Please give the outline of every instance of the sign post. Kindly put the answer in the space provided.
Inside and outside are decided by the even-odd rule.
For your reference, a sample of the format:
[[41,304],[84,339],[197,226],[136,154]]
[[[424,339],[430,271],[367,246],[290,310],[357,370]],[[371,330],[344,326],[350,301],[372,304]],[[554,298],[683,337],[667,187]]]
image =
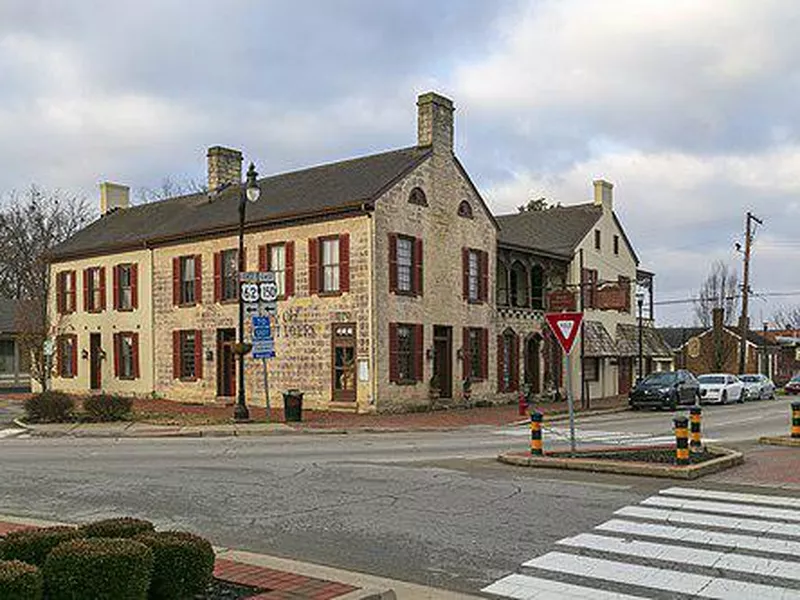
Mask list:
[[567,395],[569,415],[570,435],[570,444],[571,452],[575,453],[576,447],[574,413],[574,395],[572,389],[572,372],[570,355],[581,328],[583,313],[576,312],[546,313],[545,318],[552,332],[565,354],[565,366],[567,373]]
[[270,409],[269,382],[267,360],[275,357],[275,350],[270,317],[276,315],[278,291],[274,271],[241,273],[240,278],[242,289],[242,298],[245,303],[245,312],[252,317],[253,344],[251,356],[255,359],[261,359],[263,372],[265,395],[266,419],[270,421]]

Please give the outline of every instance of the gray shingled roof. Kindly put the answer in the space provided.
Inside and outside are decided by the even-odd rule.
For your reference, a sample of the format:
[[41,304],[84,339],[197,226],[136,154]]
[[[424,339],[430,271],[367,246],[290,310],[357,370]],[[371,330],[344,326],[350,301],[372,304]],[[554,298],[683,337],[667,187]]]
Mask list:
[[[671,327],[669,328],[659,328],[658,332],[672,350],[676,351],[692,338],[711,330],[711,328],[699,327]],[[757,346],[761,346],[765,344],[765,339],[762,333],[752,330],[747,333],[747,338],[749,342]],[[726,326],[725,329],[732,334],[738,336],[739,332],[738,327]],[[772,345],[772,342],[767,341],[767,345]]]
[[618,355],[616,344],[607,330],[600,322],[586,320],[584,323],[583,336],[584,334],[584,355],[588,357],[612,357]]
[[[653,357],[667,358],[672,355],[672,351],[657,329],[650,327],[642,327],[642,352],[644,356]],[[617,324],[617,332],[616,342],[619,356],[638,356],[638,326],[634,324]]]
[[[400,178],[427,158],[431,148],[414,146],[397,150],[315,167],[260,179],[261,197],[247,208],[247,223],[251,224],[316,214],[359,205],[375,199]],[[53,260],[81,254],[102,253],[223,229],[234,228],[238,225],[238,188],[230,188],[217,195],[198,193],[118,210],[97,220],[51,251]]]
[[19,328],[17,322],[17,312],[19,304],[17,300],[8,299],[4,298],[0,298],[0,333],[16,333]]
[[532,211],[496,216],[500,229],[498,236],[498,243],[529,248],[571,258],[575,249],[602,216],[602,208],[590,203],[551,208],[543,211]]

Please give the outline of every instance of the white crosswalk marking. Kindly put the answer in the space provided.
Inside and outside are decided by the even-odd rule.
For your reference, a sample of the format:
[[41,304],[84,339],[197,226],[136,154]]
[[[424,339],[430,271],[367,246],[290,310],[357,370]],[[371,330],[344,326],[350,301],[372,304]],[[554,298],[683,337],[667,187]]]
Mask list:
[[614,512],[615,517],[596,527],[594,533],[584,533],[559,540],[558,549],[522,563],[523,572],[509,575],[484,588],[484,592],[495,597],[526,599],[626,599],[679,594],[702,598],[776,600],[800,599],[800,498],[672,487],[633,506],[626,506]]
[[[624,445],[636,445],[640,446],[659,445],[674,443],[675,439],[673,435],[657,435],[645,433],[597,430],[575,428],[577,442],[611,446]],[[567,442],[570,438],[569,427],[553,426],[543,426],[543,440],[554,442]],[[525,437],[530,435],[529,429],[523,426],[510,429],[506,429],[494,432],[498,435]],[[706,442],[711,443],[716,440],[707,438]]]
[[7,429],[0,429],[0,439],[5,438],[15,437],[25,432],[25,429],[15,428],[11,428]]

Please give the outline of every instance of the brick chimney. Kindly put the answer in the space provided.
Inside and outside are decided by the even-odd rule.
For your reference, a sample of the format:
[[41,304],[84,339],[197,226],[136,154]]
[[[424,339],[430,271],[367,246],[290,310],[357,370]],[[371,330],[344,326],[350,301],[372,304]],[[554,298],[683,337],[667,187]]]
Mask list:
[[721,331],[723,327],[724,323],[724,308],[718,307],[712,309],[712,327],[714,331]]
[[602,207],[604,212],[609,212],[613,210],[613,183],[600,179],[593,182],[594,188],[594,205]]
[[103,182],[99,184],[100,190],[100,214],[103,216],[119,209],[126,209],[130,206],[129,194],[130,188],[124,185],[107,182]]
[[432,146],[434,151],[452,153],[453,149],[454,123],[453,115],[454,109],[453,102],[449,99],[434,92],[429,92],[419,96],[417,101],[418,111],[418,147]]
[[238,150],[226,148],[221,146],[213,146],[208,149],[207,154],[208,180],[208,187],[211,192],[215,191],[225,184],[237,184],[241,183],[242,177],[242,153]]

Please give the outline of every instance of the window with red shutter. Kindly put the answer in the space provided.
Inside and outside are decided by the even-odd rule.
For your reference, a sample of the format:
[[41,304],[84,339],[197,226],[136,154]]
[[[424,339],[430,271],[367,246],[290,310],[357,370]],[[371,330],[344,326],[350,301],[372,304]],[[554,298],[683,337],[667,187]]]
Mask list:
[[424,282],[423,259],[423,241],[419,238],[415,238],[414,257],[414,292],[418,297],[423,295]]
[[203,379],[203,355],[202,330],[195,330],[195,375],[196,379]]
[[462,296],[465,301],[469,299],[469,248],[462,248]]
[[488,329],[484,328],[480,330],[481,332],[481,379],[488,380],[488,347],[489,333]]
[[479,258],[479,277],[480,281],[479,286],[479,301],[484,302],[488,302],[488,253],[480,250],[478,254]]
[[340,284],[340,292],[350,292],[350,235],[346,233],[339,236]]
[[423,379],[423,347],[424,337],[422,325],[402,323],[390,323],[390,381],[402,384],[412,384]]
[[106,284],[106,271],[105,267],[99,267],[99,301],[96,307],[98,311],[105,311],[107,303]]
[[308,277],[309,295],[314,295],[319,293],[320,274],[319,263],[319,239],[315,238],[308,239]]
[[90,269],[83,269],[83,275],[82,279],[83,287],[83,303],[84,311],[89,312],[93,312],[93,308],[91,304],[90,297],[90,274],[89,276]]
[[397,248],[397,234],[389,233],[388,238],[389,274],[389,290],[391,294],[398,291],[398,279]]
[[64,295],[64,272],[59,272],[56,276],[56,296],[57,312],[60,314],[64,314],[65,310]]
[[131,308],[135,310],[138,308],[138,263],[134,263],[130,265],[130,277],[131,299]]
[[471,352],[472,350],[470,346],[470,328],[464,327],[462,330],[462,382],[470,378],[471,371],[470,367],[471,363]]
[[119,379],[130,380],[134,379],[138,377],[138,334],[131,332],[119,332],[114,335],[115,370],[115,374]]
[[389,378],[390,382],[397,383],[399,380],[398,345],[398,323],[389,323]]
[[78,363],[77,359],[78,351],[78,336],[75,334],[68,336],[70,338],[72,348],[71,355],[71,372],[73,377],[78,375]]
[[202,303],[202,258],[199,254],[194,257],[195,274],[194,287],[195,285],[194,301],[197,305]]
[[222,298],[222,255],[219,251],[213,254],[214,268],[214,301],[219,302]]
[[295,245],[294,241],[288,241],[285,245],[285,296],[290,297],[294,295],[295,291]]
[[114,373],[115,377],[119,378],[120,374],[121,350],[120,346],[121,344],[120,338],[122,334],[114,332],[113,337],[113,351]]
[[415,373],[414,373],[416,381],[423,381],[424,375],[424,326],[421,324],[416,324],[414,334],[414,361]]
[[173,378],[177,379],[181,378],[182,369],[181,358],[181,332],[176,329],[173,333]]
[[259,245],[258,248],[258,270],[262,272],[267,271],[267,245]]
[[[266,269],[274,274],[279,299],[285,299],[288,295],[288,259],[289,243],[274,243],[266,246],[265,251]],[[292,270],[292,280],[293,278],[293,268]]]
[[120,271],[121,265],[115,265],[112,269],[112,306],[113,310],[118,311],[120,310]]
[[137,380],[140,376],[139,351],[139,333],[133,333],[132,336],[133,348],[132,346],[133,354],[133,377]]

